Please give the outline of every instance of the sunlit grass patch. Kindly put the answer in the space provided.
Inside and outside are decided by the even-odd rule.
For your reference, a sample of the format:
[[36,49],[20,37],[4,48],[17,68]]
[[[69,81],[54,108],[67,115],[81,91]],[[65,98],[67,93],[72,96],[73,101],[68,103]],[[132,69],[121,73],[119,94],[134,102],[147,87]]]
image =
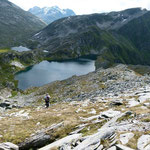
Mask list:
[[0,53],[5,53],[11,50],[9,49],[0,49]]

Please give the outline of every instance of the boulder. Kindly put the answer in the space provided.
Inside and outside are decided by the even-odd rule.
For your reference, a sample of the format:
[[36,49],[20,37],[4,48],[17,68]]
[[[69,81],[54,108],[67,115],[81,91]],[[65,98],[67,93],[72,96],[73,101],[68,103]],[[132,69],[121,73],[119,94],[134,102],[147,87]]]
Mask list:
[[135,150],[133,149],[128,147],[120,144],[118,144],[116,145],[117,149],[118,150]]
[[82,134],[72,134],[74,135],[70,135],[53,143],[48,145],[44,147],[39,149],[40,150],[49,150],[55,147],[55,148],[62,147],[67,147],[65,146],[69,147],[66,145],[70,145],[72,142],[72,141],[80,139],[82,136]]
[[136,106],[140,104],[139,102],[133,99],[131,100],[129,100],[128,103],[128,107],[132,107]]
[[116,146],[113,146],[107,149],[108,150],[117,150]]
[[146,150],[150,150],[150,144],[148,145],[143,149]]
[[150,144],[150,135],[143,135],[138,139],[137,148],[140,150],[145,150],[147,146],[148,147]]
[[128,141],[135,135],[132,133],[124,133],[126,134],[121,134],[120,136],[120,140],[123,145],[128,143]]
[[110,106],[118,106],[123,105],[123,102],[120,100],[114,100],[116,101],[112,101],[110,104]]
[[138,101],[141,103],[145,102],[146,101],[149,99],[150,99],[150,93],[146,93],[146,94],[140,96]]
[[120,114],[120,111],[115,111],[111,109],[110,110],[102,112],[101,115],[101,117],[108,118],[112,118]]
[[148,103],[144,103],[143,105],[147,107],[150,107],[150,102]]
[[87,113],[90,114],[96,114],[96,110],[93,108],[93,110],[92,108],[90,112]]
[[74,150],[85,150],[90,149],[88,150],[97,149],[101,144],[101,139],[108,139],[106,138],[111,136],[109,135],[111,135],[116,131],[112,128],[108,128],[106,131],[106,128],[102,128],[104,129],[99,130],[99,132],[95,134],[90,136],[87,138],[80,144],[76,147],[75,146]]
[[41,147],[45,145],[50,142],[51,135],[50,132],[53,131],[53,130],[58,128],[62,126],[63,124],[63,122],[61,122],[61,123],[53,125],[45,129],[44,129],[33,135],[29,138],[27,139],[23,142],[19,144],[19,148],[22,149],[26,150],[27,149],[33,148],[34,149],[38,149],[36,148]]
[[4,102],[0,103],[0,107],[7,109],[9,109],[11,104],[10,103],[9,101],[5,100]]
[[19,147],[16,145],[12,143],[8,142],[4,143],[1,143],[0,146],[0,150],[19,150]]

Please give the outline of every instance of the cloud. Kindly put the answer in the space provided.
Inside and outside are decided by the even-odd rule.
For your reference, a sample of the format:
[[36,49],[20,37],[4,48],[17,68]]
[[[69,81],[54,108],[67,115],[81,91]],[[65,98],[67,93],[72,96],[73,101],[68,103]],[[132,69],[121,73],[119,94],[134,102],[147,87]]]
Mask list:
[[140,7],[150,9],[150,1],[148,0],[24,0],[26,1],[20,0],[9,0],[12,2],[16,4],[26,10],[34,6],[45,7],[49,7],[57,5],[58,6],[61,8],[69,8],[75,11],[76,14],[86,14],[102,12],[117,11],[129,8],[136,7]]

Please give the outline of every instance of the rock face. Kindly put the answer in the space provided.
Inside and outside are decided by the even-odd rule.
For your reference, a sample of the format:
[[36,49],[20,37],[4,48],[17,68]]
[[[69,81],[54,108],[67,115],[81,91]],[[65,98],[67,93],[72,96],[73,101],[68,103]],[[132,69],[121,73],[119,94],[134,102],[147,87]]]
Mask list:
[[30,13],[23,10],[17,6],[7,0],[1,0],[0,3],[0,36],[1,34],[0,41],[0,47],[9,47],[19,43],[19,41],[24,40],[33,34],[37,32],[46,26],[47,25],[43,22],[41,20]]
[[34,15],[40,18],[45,22],[48,24],[49,24],[58,19],[70,16],[74,16],[76,14],[72,11],[74,10],[68,9],[61,9],[57,6],[49,7],[40,8],[36,6],[34,7],[29,9],[28,11],[32,13]]

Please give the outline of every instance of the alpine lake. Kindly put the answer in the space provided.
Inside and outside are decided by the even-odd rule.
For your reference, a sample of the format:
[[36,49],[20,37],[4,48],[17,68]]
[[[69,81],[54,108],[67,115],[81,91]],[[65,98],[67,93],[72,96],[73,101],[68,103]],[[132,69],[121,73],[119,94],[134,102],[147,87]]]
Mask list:
[[28,67],[24,70],[17,73],[16,72],[15,79],[18,80],[18,88],[22,90],[24,90],[31,87],[37,87],[42,86],[51,82],[59,80],[63,80],[73,76],[74,75],[81,76],[79,75],[84,75],[90,72],[95,71],[95,60],[96,58],[91,57],[93,58],[87,57],[89,58],[80,58],[71,60],[63,61],[50,61],[52,62],[47,61],[43,61],[39,63],[32,66]]

